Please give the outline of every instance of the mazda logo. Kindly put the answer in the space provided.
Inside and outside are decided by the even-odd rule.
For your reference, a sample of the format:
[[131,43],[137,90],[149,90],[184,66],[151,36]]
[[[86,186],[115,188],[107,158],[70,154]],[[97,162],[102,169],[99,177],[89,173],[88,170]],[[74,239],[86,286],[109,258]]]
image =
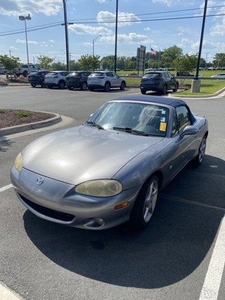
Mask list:
[[38,185],[41,185],[44,181],[42,177],[38,177],[36,181],[37,186]]

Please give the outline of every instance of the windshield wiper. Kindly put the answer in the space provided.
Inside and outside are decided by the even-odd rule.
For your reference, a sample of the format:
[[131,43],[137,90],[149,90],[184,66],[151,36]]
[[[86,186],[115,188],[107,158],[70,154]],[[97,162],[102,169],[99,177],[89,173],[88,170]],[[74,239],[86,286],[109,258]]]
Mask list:
[[104,128],[100,125],[96,123],[91,121],[87,121],[86,124],[93,126],[99,129],[104,130]]
[[136,130],[129,127],[113,127],[113,130],[119,130],[130,133],[139,135],[148,136],[149,136],[148,134],[142,131]]

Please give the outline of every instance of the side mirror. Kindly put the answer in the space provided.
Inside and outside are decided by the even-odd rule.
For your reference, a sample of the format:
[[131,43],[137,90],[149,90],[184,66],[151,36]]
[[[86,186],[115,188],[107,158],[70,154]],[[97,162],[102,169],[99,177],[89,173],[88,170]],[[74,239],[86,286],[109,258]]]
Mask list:
[[198,133],[198,128],[192,125],[187,125],[184,129],[180,136],[183,138],[185,135],[194,135]]

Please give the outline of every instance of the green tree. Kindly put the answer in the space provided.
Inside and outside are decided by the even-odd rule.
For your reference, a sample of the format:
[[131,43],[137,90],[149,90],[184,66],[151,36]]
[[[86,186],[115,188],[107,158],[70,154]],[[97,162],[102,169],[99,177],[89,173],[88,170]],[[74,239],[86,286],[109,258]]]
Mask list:
[[[110,56],[103,57],[101,60],[101,65],[103,69],[113,70],[114,68],[115,56],[113,55],[108,55]],[[118,61],[118,58],[117,59]]]
[[220,67],[224,67],[225,65],[225,53],[216,53],[216,54],[213,61],[214,66],[220,68]]
[[53,61],[52,66],[52,70],[56,70],[54,71],[61,70],[66,70],[67,68],[65,64],[61,62],[56,62],[54,63]]
[[78,59],[78,63],[80,68],[80,70],[95,70],[99,68],[100,60],[100,56],[94,56],[90,55],[86,54],[88,55],[82,55],[80,59]]
[[196,55],[192,55],[190,56],[187,54],[180,57],[178,57],[173,61],[173,65],[174,65],[178,73],[179,72],[183,73],[192,72],[195,68],[196,70],[197,61],[197,57]]
[[14,68],[18,67],[20,63],[20,59],[17,57],[13,57],[15,56],[10,57],[7,55],[0,55],[0,64],[5,67],[6,70],[10,72],[12,72]]
[[42,56],[37,57],[39,66],[42,68],[46,69],[47,70],[51,69],[53,61],[54,61],[54,58],[49,58],[51,57],[40,55]]
[[161,59],[160,57],[161,63],[162,65],[168,68],[171,67],[173,67],[173,61],[178,58],[183,56],[183,50],[175,45],[173,46],[168,48],[164,50],[162,54],[161,55]]

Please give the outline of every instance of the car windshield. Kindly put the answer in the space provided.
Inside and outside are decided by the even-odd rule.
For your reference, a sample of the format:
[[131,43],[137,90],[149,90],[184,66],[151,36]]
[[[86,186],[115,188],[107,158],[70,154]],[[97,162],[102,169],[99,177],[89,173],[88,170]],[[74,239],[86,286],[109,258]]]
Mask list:
[[100,72],[97,72],[93,73],[89,76],[94,77],[104,76],[104,74]]
[[160,74],[158,73],[150,73],[146,74],[142,77],[147,78],[156,78],[160,76]]
[[114,102],[109,102],[105,104],[94,114],[90,117],[86,124],[89,126],[94,126],[100,129],[120,131],[123,131],[130,134],[137,134],[145,136],[156,136],[165,137],[166,135],[168,121],[168,117],[169,113],[168,108],[152,104],[139,103],[116,101]]

